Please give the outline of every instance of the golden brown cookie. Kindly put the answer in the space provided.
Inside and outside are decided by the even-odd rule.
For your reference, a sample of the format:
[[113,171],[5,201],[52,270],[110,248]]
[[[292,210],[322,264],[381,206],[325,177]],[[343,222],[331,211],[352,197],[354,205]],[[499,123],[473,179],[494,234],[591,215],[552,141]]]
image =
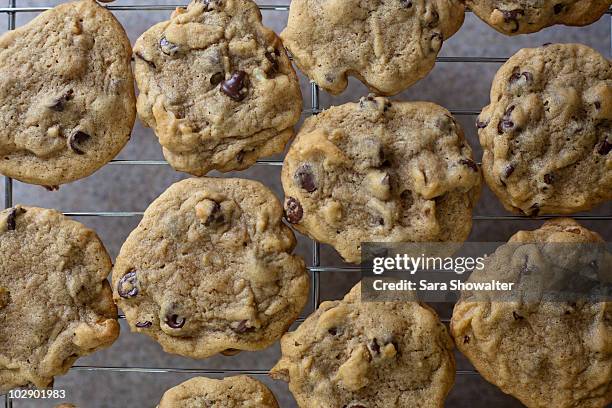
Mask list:
[[111,13],[92,0],[81,1],[63,4],[41,14],[29,23],[0,37],[0,173],[28,183],[55,186],[88,176],[115,157],[129,139],[136,115],[134,87],[131,66],[131,45],[123,28]]
[[259,158],[283,151],[301,114],[302,98],[298,80],[280,40],[273,31],[262,25],[260,12],[256,4],[250,0],[194,0],[185,8],[176,9],[170,20],[157,24],[143,34],[135,44],[134,51],[136,57],[135,74],[139,86],[138,111],[141,120],[155,131],[163,148],[164,156],[175,169],[200,176],[214,169],[222,171],[240,170],[251,166]]
[[65,374],[75,361],[80,357],[112,344],[119,334],[119,325],[117,321],[117,309],[112,300],[111,290],[107,278],[111,269],[111,260],[95,232],[53,210],[22,206],[18,206],[0,212],[0,328],[0,394],[13,388],[30,385],[41,388],[51,386],[54,376]]
[[291,254],[296,242],[292,231],[281,222],[282,207],[271,191],[257,181],[239,179],[195,178],[175,183],[150,205],[138,227],[131,233],[118,255],[113,272],[114,295],[133,331],[146,334],[159,342],[166,351],[200,359],[226,350],[258,350],[269,346],[283,334],[298,316],[307,301],[309,289],[309,279],[302,258]]

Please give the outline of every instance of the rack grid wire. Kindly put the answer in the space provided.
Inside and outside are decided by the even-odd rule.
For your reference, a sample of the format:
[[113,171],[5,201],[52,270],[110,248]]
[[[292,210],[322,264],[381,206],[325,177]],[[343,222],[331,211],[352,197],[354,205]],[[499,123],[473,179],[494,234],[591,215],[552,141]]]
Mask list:
[[[76,365],[70,369],[74,371],[95,372],[99,371],[114,372],[160,373],[173,373],[207,375],[242,374],[257,376],[264,376],[268,374],[268,370],[249,369],[192,369],[176,367],[156,368],[144,367],[85,366]],[[312,291],[311,296],[312,304],[315,310],[320,305],[320,273],[333,272],[360,272],[360,267],[345,267],[325,266],[321,265],[320,256],[320,244],[312,239],[311,265],[307,268],[311,274]],[[16,0],[8,0],[8,7],[0,7],[0,14],[8,14],[8,30],[14,30],[16,26],[16,17],[18,13],[34,13],[46,11],[53,7],[17,7]],[[435,62],[462,63],[504,63],[509,57],[492,57],[484,56],[480,57],[462,56],[438,56]],[[145,4],[141,5],[105,5],[110,11],[171,11],[186,4],[163,5],[159,4]],[[143,212],[112,211],[108,212],[99,211],[89,212],[80,211],[78,212],[64,212],[65,215],[75,217],[137,217],[142,216]],[[561,217],[556,215],[529,217],[515,215],[482,215],[473,217],[473,221],[502,221],[525,220],[540,220]],[[320,90],[316,83],[310,81],[310,107],[302,112],[307,115],[315,115],[321,111],[319,94]],[[111,161],[109,165],[138,166],[163,166],[169,164],[164,160],[134,160],[116,159]],[[4,190],[5,194],[4,205],[5,209],[13,207],[13,179],[4,176]],[[574,219],[592,221],[612,221],[612,215],[575,215]],[[475,116],[480,114],[480,109],[450,109],[451,114],[461,116]],[[265,11],[289,11],[289,4],[283,5],[273,5],[259,4],[259,9]],[[258,160],[255,165],[262,166],[282,166],[282,159],[276,160]],[[610,16],[610,51],[612,55],[612,8],[605,13]],[[4,408],[13,408],[13,401],[7,393],[4,397]],[[456,370],[457,375],[480,375],[474,370]],[[305,317],[300,317],[295,322],[300,323],[304,321]],[[451,319],[443,318],[443,322],[447,323]],[[125,315],[119,315],[119,319],[124,319]]]

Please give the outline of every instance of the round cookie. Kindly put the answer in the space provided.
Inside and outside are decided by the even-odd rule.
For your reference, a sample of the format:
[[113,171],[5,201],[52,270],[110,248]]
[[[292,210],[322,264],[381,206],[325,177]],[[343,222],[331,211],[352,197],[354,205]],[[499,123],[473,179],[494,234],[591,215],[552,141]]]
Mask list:
[[480,141],[484,151],[482,168],[487,183],[508,210],[529,215],[556,213],[568,214],[589,209],[612,198],[612,121],[612,66],[608,60],[591,48],[577,44],[557,44],[531,49],[522,49],[505,63],[496,74],[491,91],[491,103],[483,109],[477,122]]
[[309,279],[302,258],[290,254],[296,243],[292,231],[282,223],[282,207],[271,191],[258,182],[240,179],[201,178],[184,180],[173,185],[150,205],[138,227],[131,233],[118,255],[113,272],[114,296],[133,331],[146,334],[159,342],[165,351],[195,358],[204,358],[220,352],[242,350],[259,350],[272,344],[289,328],[306,303],[309,290]]
[[137,40],[134,50],[136,58],[135,75],[139,87],[138,110],[140,119],[155,131],[163,148],[164,156],[175,169],[200,176],[214,169],[224,172],[248,168],[259,158],[284,151],[285,145],[293,135],[293,127],[301,117],[302,100],[299,82],[280,40],[273,31],[263,26],[258,6],[250,0],[193,0],[186,9],[178,8],[173,14],[171,20],[157,24],[147,31]]
[[[501,298],[499,294],[483,293],[473,294],[464,293],[454,310],[451,325],[451,332],[458,347],[485,379],[517,398],[529,408],[564,407],[603,408],[612,402],[612,302],[582,300],[578,298],[563,300],[559,298],[533,296],[539,285],[529,283],[508,299]],[[551,273],[560,267],[576,276],[575,262],[580,258],[571,252],[592,256],[589,266],[597,268],[602,282],[612,282],[612,254],[604,249],[589,251],[583,245],[591,243],[604,244],[599,235],[581,226],[572,219],[556,219],[546,222],[539,230],[519,232],[487,258],[484,269],[473,273],[469,280],[512,282],[519,285],[531,276],[534,283],[543,278],[548,284],[559,277]],[[570,246],[576,244],[577,253]]]
[[207,407],[232,408],[278,408],[278,404],[273,394],[263,383],[245,375],[227,377],[221,380],[199,377],[193,378],[172,388],[165,393],[157,408],[196,408]]
[[542,1],[524,0],[515,1],[505,0],[467,0],[466,4],[476,15],[496,30],[507,35],[513,35],[537,32],[546,27],[557,24],[562,24],[572,26],[582,26],[590,24],[599,19],[608,9],[612,3],[612,0],[546,0]]
[[288,333],[281,340],[282,358],[271,371],[271,377],[289,382],[289,387],[301,408],[341,407],[354,408],[362,407],[375,408],[442,408],[447,394],[453,385],[455,374],[455,364],[450,336],[434,311],[425,305],[415,302],[361,302],[361,287],[359,283],[340,301],[326,301],[295,331]]
[[282,173],[282,182],[286,196],[285,203],[286,218],[296,229],[323,243],[331,244],[347,262],[360,262],[362,242],[421,242],[442,241],[463,242],[471,231],[471,213],[480,191],[481,175],[460,127],[447,110],[435,104],[423,102],[392,102],[386,98],[369,96],[361,99],[359,103],[350,103],[334,107],[306,120],[285,158]]
[[131,45],[123,28],[111,13],[92,0],[83,0],[76,2],[63,4],[41,14],[29,23],[0,37],[0,173],[30,183],[48,186],[55,186],[88,176],[115,157],[129,139],[136,115],[136,104],[131,66]]
[[374,92],[383,95],[397,94],[427,75],[434,65],[436,57],[444,41],[451,37],[462,25],[464,18],[464,4],[457,0],[293,0],[291,2],[288,23],[281,36],[294,58],[294,62],[306,75],[331,94],[340,94],[347,87],[347,75],[355,76]]
[[0,328],[0,395],[15,387],[33,385],[40,388],[52,385],[54,376],[66,373],[78,357],[86,355],[113,343],[119,334],[117,314],[107,277],[111,269],[111,260],[95,232],[53,210],[22,206],[18,206],[0,212]]

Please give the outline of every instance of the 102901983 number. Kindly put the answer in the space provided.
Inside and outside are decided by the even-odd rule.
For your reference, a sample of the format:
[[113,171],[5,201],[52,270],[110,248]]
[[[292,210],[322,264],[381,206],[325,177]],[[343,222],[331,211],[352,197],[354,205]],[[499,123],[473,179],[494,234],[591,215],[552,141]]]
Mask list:
[[66,391],[62,389],[16,389],[9,391],[8,396],[13,399],[64,399],[66,396]]

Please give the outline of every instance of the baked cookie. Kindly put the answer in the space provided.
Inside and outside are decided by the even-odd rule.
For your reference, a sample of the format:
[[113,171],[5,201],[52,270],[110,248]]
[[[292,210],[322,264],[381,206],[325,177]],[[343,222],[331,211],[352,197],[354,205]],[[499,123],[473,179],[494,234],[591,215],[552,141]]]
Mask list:
[[392,102],[386,98],[369,96],[361,99],[359,103],[350,103],[332,108],[306,120],[285,158],[282,173],[282,182],[286,196],[285,203],[286,218],[296,229],[323,243],[331,244],[347,262],[360,262],[362,242],[401,242],[442,241],[463,242],[471,231],[471,213],[480,191],[481,175],[460,127],[447,110],[435,104],[423,102]]
[[110,286],[106,279],[111,269],[111,260],[95,232],[53,210],[22,206],[18,206],[0,212],[0,328],[0,395],[15,387],[31,385],[42,388],[52,385],[54,376],[66,373],[78,357],[86,355],[113,343],[119,334],[116,307],[113,302]]
[[131,46],[125,31],[112,14],[93,0],[83,0],[76,2],[63,4],[41,14],[31,22],[0,37],[0,173],[30,183],[48,186],[55,186],[88,176],[115,157],[128,141],[135,119],[135,98],[131,64]]
[[291,52],[298,67],[321,87],[332,94],[339,94],[347,87],[347,75],[354,75],[374,92],[383,95],[397,94],[427,75],[434,65],[436,57],[444,41],[453,35],[462,25],[464,18],[464,3],[458,0],[437,0],[425,1],[399,0],[291,0],[288,23],[281,36],[287,47]]
[[612,66],[608,60],[591,48],[577,44],[558,44],[531,49],[522,49],[505,63],[496,74],[491,91],[491,104],[484,108],[477,123],[481,145],[484,151],[482,167],[487,183],[508,210],[531,215],[550,213],[571,213],[586,210],[612,198],[612,120]]
[[240,408],[278,408],[278,404],[273,394],[263,383],[245,375],[227,377],[221,380],[199,377],[193,378],[167,391],[160,402],[157,408],[200,408],[205,407]]
[[434,311],[425,305],[415,302],[361,302],[361,287],[358,283],[341,301],[326,301],[296,331],[285,334],[281,340],[282,358],[271,371],[271,377],[289,382],[289,387],[301,408],[361,407],[376,408],[441,408],[454,381],[455,367],[451,338]]
[[144,333],[158,341],[166,351],[195,358],[202,358],[226,351],[262,349],[274,343],[295,320],[306,303],[309,290],[309,279],[302,258],[290,254],[296,243],[292,231],[282,223],[282,207],[271,191],[258,182],[240,179],[201,178],[184,180],[173,185],[148,207],[140,224],[130,235],[118,255],[113,272],[114,295],[133,331]]
[[[464,294],[454,310],[451,325],[452,334],[458,347],[485,379],[517,398],[529,408],[559,407],[603,408],[612,402],[612,303],[600,301],[589,302],[576,298],[566,301],[559,298],[525,295],[516,290],[514,297],[505,301],[500,296],[487,293]],[[557,219],[545,223],[540,229],[533,231],[520,231],[488,258],[482,271],[474,271],[469,280],[513,282],[518,284],[531,276],[534,282],[541,278],[547,283],[552,281],[552,271],[561,267],[576,277],[576,261],[580,258],[571,253],[581,245],[604,242],[599,236],[570,219]],[[604,282],[612,283],[612,255],[602,247],[600,251],[580,250],[579,254],[593,256],[593,260],[585,258]],[[529,293],[537,292],[536,283],[521,286]]]
[[599,19],[612,4],[612,0],[546,0],[542,1],[526,0],[513,1],[509,0],[466,0],[467,6],[481,19],[501,33],[508,35],[513,35],[537,32],[546,27],[557,24],[562,24],[570,26],[582,26],[590,24]]
[[140,119],[155,131],[163,148],[164,156],[175,169],[200,176],[214,169],[222,171],[240,170],[251,166],[259,158],[284,151],[287,142],[293,135],[293,127],[301,117],[302,99],[298,80],[281,42],[274,32],[262,25],[260,12],[256,4],[249,0],[193,0],[186,9],[178,8],[173,14],[171,20],[157,24],[147,31],[137,40],[134,50],[136,58],[135,73],[140,92],[138,100],[138,111]]

